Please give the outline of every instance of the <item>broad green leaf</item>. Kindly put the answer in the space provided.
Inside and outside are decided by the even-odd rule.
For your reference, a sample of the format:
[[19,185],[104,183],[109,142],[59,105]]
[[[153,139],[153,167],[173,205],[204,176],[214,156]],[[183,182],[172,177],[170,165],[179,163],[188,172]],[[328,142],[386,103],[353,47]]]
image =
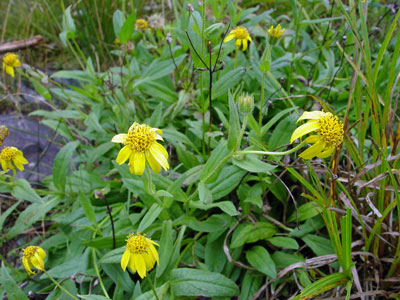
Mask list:
[[239,295],[239,290],[235,282],[221,274],[202,270],[183,268],[172,270],[170,279],[171,289],[175,296],[191,296],[214,297],[233,297]]
[[235,166],[226,166],[221,168],[220,175],[216,181],[208,185],[208,187],[212,194],[214,202],[222,198],[227,195],[235,189],[239,184],[246,172],[243,170]]
[[[319,207],[316,203],[311,202],[307,202],[299,207],[297,210],[297,217],[299,222],[310,219],[311,218],[321,213],[322,209],[323,208]],[[296,211],[288,218],[288,222],[292,222],[296,221]]]
[[16,199],[28,201],[32,203],[41,203],[43,202],[41,198],[37,195],[36,191],[32,188],[28,181],[24,179],[19,179],[14,183],[16,183],[12,191],[12,196],[16,198]]
[[311,234],[308,234],[304,236],[303,235],[302,239],[306,244],[317,256],[321,256],[330,254],[334,254],[334,250],[331,244],[330,240],[320,236]]
[[199,195],[200,201],[205,204],[208,204],[213,202],[213,199],[211,191],[207,188],[206,183],[205,185],[203,181],[200,181],[198,185]]
[[120,31],[119,38],[120,42],[122,43],[126,43],[130,38],[133,32],[135,26],[136,16],[135,12],[133,11],[132,13],[126,20],[123,24],[123,25]]
[[290,115],[285,118],[279,122],[279,123],[274,130],[271,137],[269,141],[269,149],[274,149],[282,145],[288,144],[290,140],[290,138],[297,125],[296,126],[297,115]]
[[108,263],[115,263],[119,264],[121,260],[123,254],[125,250],[125,248],[121,247],[122,248],[117,248],[107,252],[106,253],[104,256],[103,255],[99,261],[99,263],[105,264]]
[[49,100],[51,99],[51,95],[48,89],[44,86],[38,81],[34,79],[31,79],[31,81],[37,93],[41,95],[45,100]]
[[237,248],[247,243],[252,243],[263,239],[267,239],[273,236],[277,231],[276,227],[272,224],[267,222],[258,222],[255,224],[249,224],[237,227],[232,238],[231,248]]
[[12,277],[11,277],[7,268],[4,264],[4,262],[2,262],[2,267],[1,265],[0,272],[1,276],[0,277],[0,281],[2,288],[4,288],[7,294],[7,298],[5,299],[9,299],[28,300],[28,298],[23,291],[19,288],[17,284]]
[[96,216],[90,199],[81,191],[78,192],[78,197],[80,201],[81,205],[86,217],[87,217],[89,221],[91,221],[96,228],[98,227],[96,219]]
[[223,230],[227,228],[228,228],[230,218],[223,214],[221,215],[214,215],[210,216],[207,220],[203,221],[199,221],[196,217],[187,216],[177,222],[175,225],[181,224],[185,224],[186,225],[190,228],[196,231],[203,232],[215,232]]
[[154,203],[150,208],[143,218],[139,226],[137,231],[139,232],[143,232],[156,220],[163,209],[161,206],[156,203]]
[[86,300],[109,300],[109,298],[103,297],[105,296],[97,295],[79,295],[80,298]]
[[250,172],[259,173],[265,173],[269,174],[272,170],[276,168],[276,166],[269,164],[266,163],[257,158],[256,155],[243,155],[245,156],[241,157],[234,156],[232,160],[233,164],[241,168]]
[[[112,249],[113,244],[113,240],[112,236],[107,236],[109,237],[101,237],[90,240],[86,240],[82,241],[82,245],[89,247],[92,247],[98,249]],[[125,234],[119,234],[121,235],[116,235],[116,247],[121,247],[125,246],[125,242],[127,235]]]
[[190,205],[191,207],[200,209],[204,210],[208,210],[212,208],[218,207],[219,208],[224,212],[231,216],[235,216],[239,214],[238,213],[234,205],[231,201],[224,201],[213,203],[208,204],[204,204],[199,201],[193,201],[195,202],[191,202]]
[[212,151],[211,155],[204,166],[200,176],[200,179],[204,181],[206,184],[211,183],[216,181],[223,168],[224,164],[224,160],[229,154],[225,141],[223,141]]
[[306,260],[300,255],[302,254],[294,254],[286,252],[280,251],[275,251],[271,256],[274,261],[277,268],[285,268],[293,264],[301,262],[303,262]]
[[263,281],[263,276],[260,275],[255,272],[248,270],[247,270],[241,283],[240,298],[242,300],[250,300],[252,297],[258,290],[261,286]]
[[116,38],[119,38],[121,30],[122,27],[125,21],[125,19],[122,12],[119,9],[115,11],[113,17],[113,27],[114,33]]
[[266,275],[271,279],[273,279],[276,277],[277,273],[276,269],[275,264],[267,250],[263,247],[259,246],[254,246],[252,249],[246,252],[246,259],[249,261],[250,265],[262,273]]
[[286,237],[282,237],[278,236],[280,237],[272,237],[267,239],[270,243],[277,247],[287,249],[292,249],[296,250],[299,249],[299,246],[296,240],[292,238]]
[[226,73],[221,77],[217,80],[213,86],[212,93],[212,98],[213,100],[219,97],[227,94],[229,89],[236,87],[239,82],[242,78],[245,72],[245,68],[241,67],[239,67]]
[[173,237],[172,222],[171,220],[167,220],[163,222],[163,227],[160,240],[160,245],[163,246],[159,248],[159,265],[156,270],[156,277],[158,278],[163,275],[164,272],[168,266],[169,260],[172,254],[173,248]]
[[235,146],[239,145],[238,140],[241,131],[239,117],[238,109],[230,90],[228,90],[229,110],[229,129],[228,142],[227,146],[230,151],[233,151]]
[[53,181],[55,186],[60,192],[64,193],[65,189],[66,180],[68,173],[71,160],[74,153],[79,143],[78,141],[74,141],[67,144],[62,148],[56,156],[54,160],[53,167]]

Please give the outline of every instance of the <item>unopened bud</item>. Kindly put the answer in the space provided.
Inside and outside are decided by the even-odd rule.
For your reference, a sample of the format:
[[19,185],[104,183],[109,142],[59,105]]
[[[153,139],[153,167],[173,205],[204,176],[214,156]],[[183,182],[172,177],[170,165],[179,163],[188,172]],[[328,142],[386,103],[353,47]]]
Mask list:
[[193,8],[192,4],[189,3],[187,6],[187,10],[190,12],[194,12],[194,8]]
[[168,44],[172,44],[172,42],[173,40],[170,32],[168,32],[166,38],[165,38]]
[[244,114],[249,114],[253,112],[254,106],[254,99],[253,95],[249,95],[248,93],[244,94],[244,93],[240,96],[239,97],[239,111]]
[[1,145],[9,134],[9,132],[7,128],[8,127],[2,126],[0,126],[0,145]]

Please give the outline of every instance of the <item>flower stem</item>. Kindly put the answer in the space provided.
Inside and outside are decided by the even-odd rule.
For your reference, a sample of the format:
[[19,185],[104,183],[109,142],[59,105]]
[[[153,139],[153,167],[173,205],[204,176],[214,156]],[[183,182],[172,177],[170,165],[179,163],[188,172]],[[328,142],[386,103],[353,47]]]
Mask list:
[[236,69],[238,64],[238,61],[239,49],[240,48],[236,47],[235,58],[234,65],[234,69]]
[[97,264],[96,256],[96,252],[95,248],[92,248],[93,263],[97,277],[99,281],[99,283],[104,294],[106,298],[111,299],[109,296],[101,278],[99,270]]
[[48,273],[44,268],[43,271],[53,283],[65,293],[71,297],[72,298],[76,300],[77,300],[79,299],[74,296],[68,291],[63,287],[50,275]]
[[147,279],[152,290],[154,294],[156,299],[159,300],[159,298],[156,291],[154,287],[151,279],[150,276],[146,276]]
[[263,116],[263,112],[264,96],[264,90],[265,80],[266,72],[263,72],[262,78],[260,98],[260,103],[259,120],[259,130],[261,133],[262,120]]
[[303,141],[295,147],[289,150],[281,152],[271,152],[265,151],[247,150],[235,152],[235,155],[256,154],[263,155],[275,155],[279,156],[282,155],[286,155],[294,152],[301,148],[303,145],[304,147],[305,142]]
[[110,206],[106,197],[104,197],[105,202],[107,209],[107,211],[110,217],[111,227],[112,227],[113,243],[113,249],[115,249],[116,245],[115,231],[113,218],[112,215]]

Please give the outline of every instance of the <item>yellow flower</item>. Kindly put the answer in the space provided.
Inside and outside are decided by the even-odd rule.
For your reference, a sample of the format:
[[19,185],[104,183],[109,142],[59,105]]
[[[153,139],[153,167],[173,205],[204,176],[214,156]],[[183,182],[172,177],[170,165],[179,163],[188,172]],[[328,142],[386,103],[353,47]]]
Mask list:
[[299,156],[305,159],[310,159],[314,157],[325,158],[329,156],[334,152],[335,148],[341,144],[344,136],[343,123],[339,120],[337,116],[333,116],[330,112],[315,111],[309,112],[305,111],[298,121],[309,119],[309,121],[296,129],[292,134],[290,142],[291,143],[296,139],[301,137],[316,130],[317,134],[309,136],[305,139],[305,142],[315,144],[301,153]]
[[163,140],[161,136],[162,132],[161,129],[153,128],[145,124],[139,124],[135,122],[129,129],[127,134],[119,134],[113,137],[112,142],[117,143],[121,143],[125,145],[119,152],[115,161],[120,165],[127,161],[129,157],[129,166],[130,172],[138,175],[142,175],[145,168],[146,160],[147,160],[152,170],[156,173],[160,172],[161,166],[166,170],[169,168],[168,159],[168,154],[164,147],[157,142],[157,140]]
[[235,29],[231,30],[227,37],[224,40],[224,42],[228,42],[234,38],[236,39],[236,47],[239,48],[240,48],[241,44],[243,44],[243,51],[247,50],[248,42],[252,42],[252,40],[247,29],[243,27],[239,26]]
[[154,246],[155,245],[159,246],[160,245],[150,239],[139,233],[134,234],[130,234],[127,239],[126,249],[121,259],[121,266],[124,272],[128,265],[133,273],[137,272],[142,279],[146,276],[147,272],[151,270],[154,266],[155,262],[159,263],[159,258],[158,253]]
[[44,271],[44,259],[46,255],[45,251],[40,247],[36,246],[28,246],[28,247],[24,249],[22,260],[23,265],[29,275],[32,275],[36,273],[32,271],[32,267],[34,267],[39,270]]
[[9,134],[9,132],[7,128],[8,127],[2,126],[0,126],[0,147],[4,141]]
[[17,55],[13,53],[8,53],[3,56],[3,68],[6,72],[8,74],[13,77],[14,77],[14,67],[20,67],[20,65],[21,65],[19,60],[18,55]]
[[24,158],[23,153],[23,152],[14,147],[4,147],[1,152],[0,155],[0,161],[3,171],[7,172],[9,170],[7,169],[15,170],[15,166],[16,167],[21,171],[25,170],[23,165],[28,163],[28,161]]
[[145,19],[137,19],[135,23],[135,26],[136,30],[144,30],[148,28],[149,28],[148,23]]
[[276,38],[280,38],[284,32],[285,30],[283,27],[282,29],[280,24],[278,24],[274,30],[274,26],[271,26],[269,30],[268,31],[269,35],[272,37]]

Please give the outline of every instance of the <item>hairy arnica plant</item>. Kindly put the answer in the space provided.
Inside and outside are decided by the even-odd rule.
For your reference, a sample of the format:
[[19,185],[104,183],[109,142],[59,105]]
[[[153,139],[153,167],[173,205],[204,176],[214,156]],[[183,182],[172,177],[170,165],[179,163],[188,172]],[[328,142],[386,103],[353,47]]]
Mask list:
[[64,1],[32,0],[28,1],[2,1],[0,47],[2,67],[0,82],[0,295],[1,299],[168,300],[213,299],[225,300],[400,299],[400,30],[400,7],[393,1],[290,1],[140,0]]

